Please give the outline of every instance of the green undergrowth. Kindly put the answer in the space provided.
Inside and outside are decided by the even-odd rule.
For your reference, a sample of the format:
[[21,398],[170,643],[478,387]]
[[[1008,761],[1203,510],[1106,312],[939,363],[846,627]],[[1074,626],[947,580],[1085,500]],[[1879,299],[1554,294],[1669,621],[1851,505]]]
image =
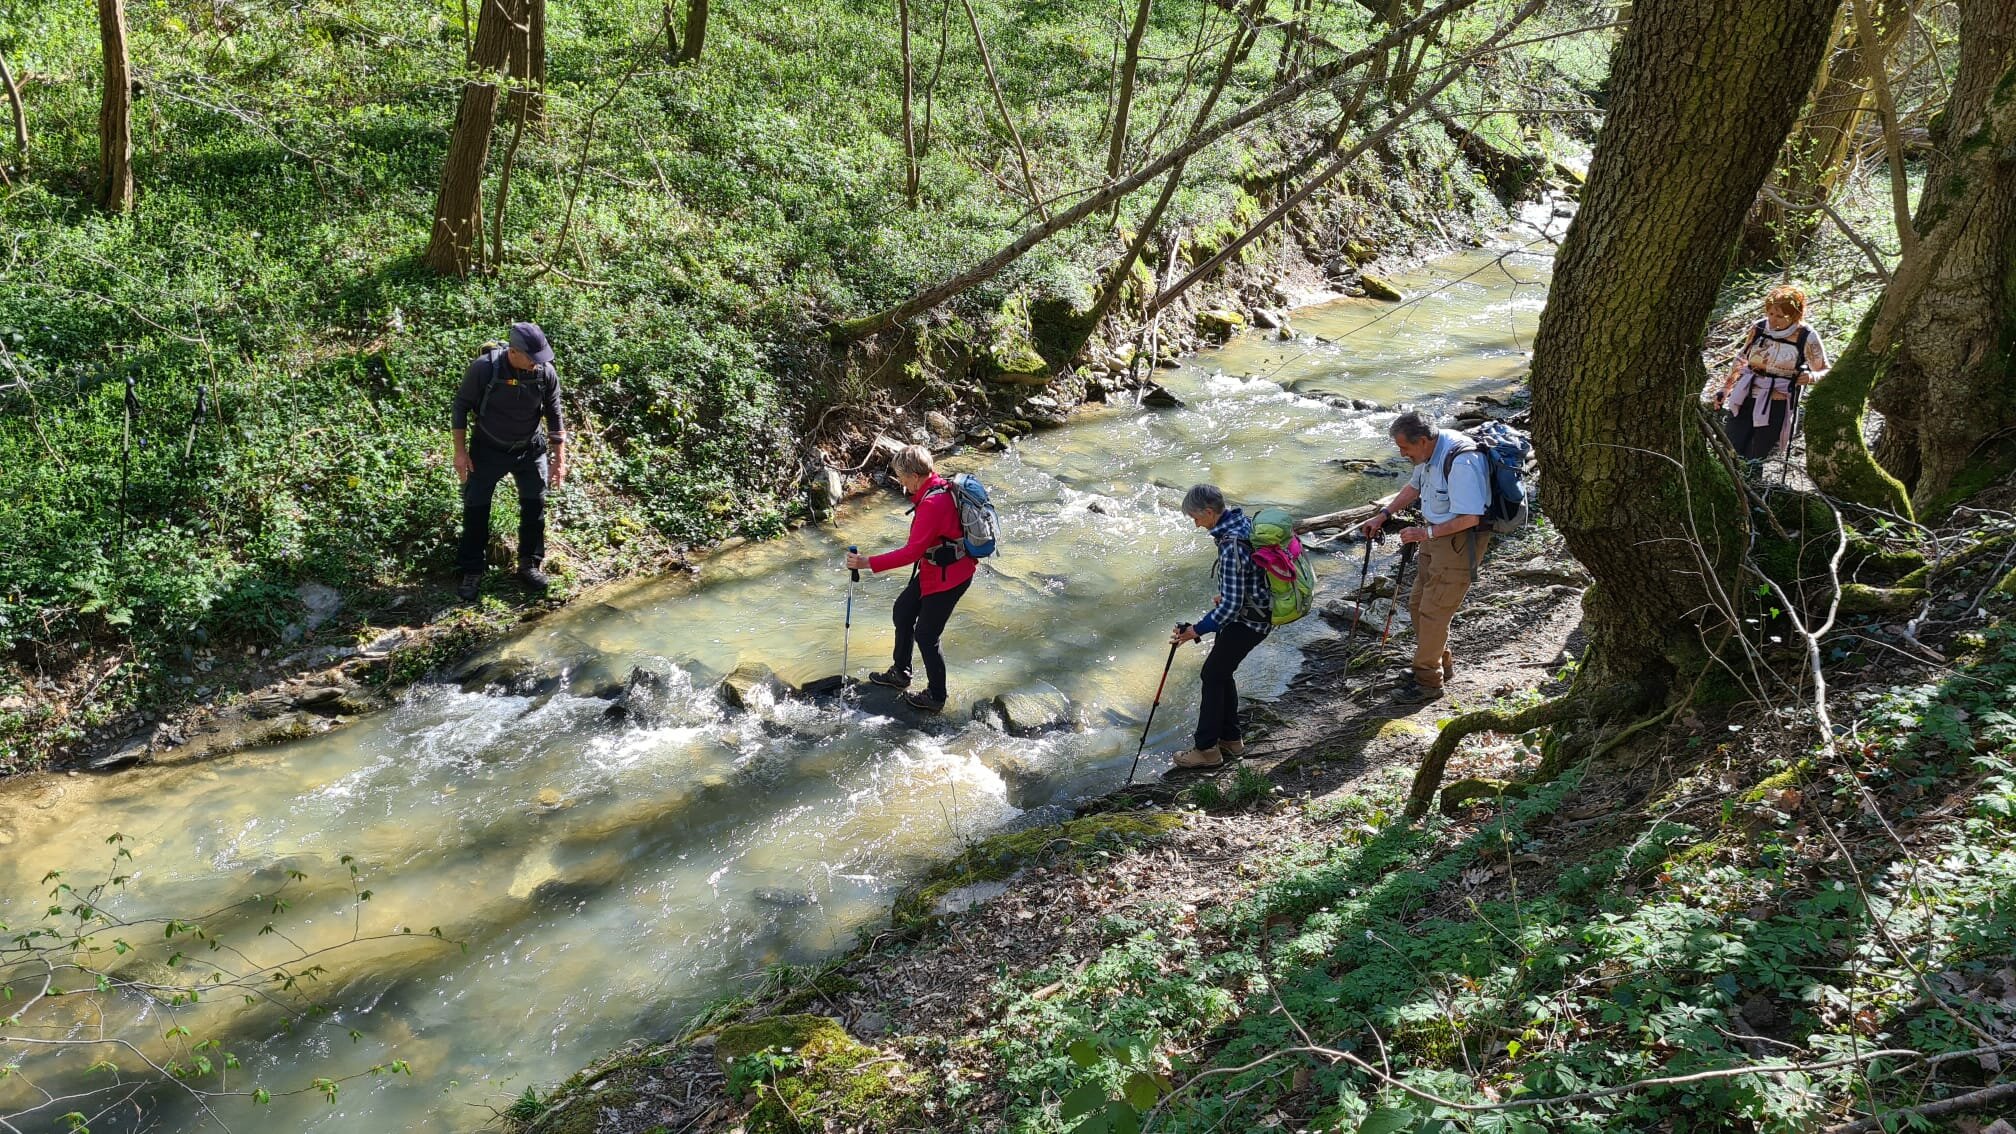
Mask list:
[[[546,120],[518,148],[498,270],[465,281],[432,277],[420,263],[462,74],[465,8],[368,0],[327,8],[221,2],[131,6],[137,208],[113,218],[93,208],[99,44],[90,6],[0,3],[0,48],[24,83],[34,162],[0,186],[0,443],[17,456],[0,470],[0,697],[58,700],[24,673],[77,686],[84,703],[26,716],[0,738],[0,771],[35,762],[131,705],[181,698],[207,652],[288,646],[306,580],[343,591],[349,607],[318,644],[360,622],[415,617],[393,599],[447,580],[458,516],[446,434],[448,402],[467,359],[516,319],[537,319],[555,342],[574,437],[569,480],[548,502],[553,553],[587,580],[661,565],[676,549],[733,534],[772,535],[800,515],[801,433],[829,406],[874,400],[881,382],[922,410],[977,392],[919,364],[871,375],[826,353],[823,325],[878,309],[964,267],[1032,220],[988,80],[959,6],[915,6],[922,188],[914,208],[904,199],[894,7],[816,0],[782,9],[728,5],[715,10],[699,63],[665,63],[657,2],[548,6]],[[1000,82],[1046,197],[1103,180],[1114,30],[1104,8],[975,0]],[[1403,128],[1354,172],[1320,220],[1325,232],[1386,244],[1495,204],[1437,125]],[[1119,213],[1056,235],[919,333],[954,350],[1004,310],[1041,315],[1035,341],[1068,326],[1154,195],[1142,193]],[[1279,175],[1331,129],[1335,107],[1317,98],[1195,157],[1165,223],[1189,233],[1218,232],[1279,190]],[[1202,94],[1192,50],[1213,51],[1231,16],[1203,0],[1155,4],[1143,50],[1129,164],[1166,148]],[[1607,39],[1539,35],[1587,16],[1572,3],[1498,68],[1515,67],[1546,103],[1585,101],[1602,81]],[[1249,104],[1274,82],[1280,44],[1272,31],[1236,71],[1223,105]],[[1493,112],[1499,127],[1539,153],[1574,148],[1554,119]],[[1346,4],[1321,10],[1318,30],[1346,51],[1372,35],[1365,11]],[[1490,79],[1468,75],[1443,95],[1451,106],[1504,102]],[[488,173],[487,228],[510,128],[499,124]],[[1473,39],[1490,15],[1467,14],[1443,32]],[[499,493],[494,530],[512,532],[510,491]]]
[[[1566,1104],[1466,1114],[1409,1096],[1346,1062],[1284,1051],[1310,1044],[1353,1054],[1426,1094],[1469,1105],[1549,1097],[1692,1073],[1843,1059],[1880,1047],[1957,1052],[2016,1031],[2000,975],[2016,948],[2016,633],[1999,621],[1965,641],[1966,653],[1943,681],[1858,691],[1849,750],[1753,772],[1757,792],[1732,795],[1705,769],[1592,829],[1564,820],[1564,805],[1603,789],[1572,774],[1475,819],[1416,828],[1393,822],[1395,800],[1320,806],[1339,834],[1263,865],[1264,882],[1246,897],[1218,909],[1147,911],[1106,923],[1106,945],[1085,966],[1064,962],[1001,979],[993,1024],[976,1038],[1007,1080],[1009,1130],[1133,1131],[1145,1110],[1163,1104],[1156,1130],[1301,1129],[1316,1131],[1804,1131],[1838,1119],[1962,1094],[1995,1078],[1973,1059],[1927,1068],[1901,1060],[1809,1072],[1738,1074]],[[1207,1068],[1216,1071],[1171,1099],[1170,1090]]]
[[921,1117],[914,1078],[900,1061],[887,1058],[852,1038],[834,1019],[813,1015],[782,1015],[724,1028],[717,1037],[716,1055],[727,1071],[727,1093],[750,1104],[740,1123],[747,1134],[797,1134],[839,1128],[885,1130],[912,1129]]

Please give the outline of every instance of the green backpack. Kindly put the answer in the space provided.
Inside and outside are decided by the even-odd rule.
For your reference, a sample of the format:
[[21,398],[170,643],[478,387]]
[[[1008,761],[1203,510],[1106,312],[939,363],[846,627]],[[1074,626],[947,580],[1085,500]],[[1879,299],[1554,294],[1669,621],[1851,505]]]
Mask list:
[[1282,626],[1299,620],[1313,609],[1317,579],[1313,563],[1294,530],[1294,518],[1282,508],[1265,508],[1253,517],[1249,551],[1254,562],[1266,575],[1271,592],[1273,625]]

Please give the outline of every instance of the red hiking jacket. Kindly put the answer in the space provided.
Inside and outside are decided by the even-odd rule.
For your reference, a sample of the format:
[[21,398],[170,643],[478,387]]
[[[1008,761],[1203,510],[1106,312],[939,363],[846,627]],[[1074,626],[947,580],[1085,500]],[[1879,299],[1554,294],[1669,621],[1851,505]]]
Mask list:
[[[869,558],[870,570],[878,573],[918,563],[927,553],[948,540],[956,541],[964,537],[954,495],[946,479],[934,473],[911,498],[915,506],[907,542],[903,547]],[[970,580],[977,571],[977,560],[963,556],[945,568],[927,561],[920,564],[919,571],[920,594],[927,595],[950,590]]]

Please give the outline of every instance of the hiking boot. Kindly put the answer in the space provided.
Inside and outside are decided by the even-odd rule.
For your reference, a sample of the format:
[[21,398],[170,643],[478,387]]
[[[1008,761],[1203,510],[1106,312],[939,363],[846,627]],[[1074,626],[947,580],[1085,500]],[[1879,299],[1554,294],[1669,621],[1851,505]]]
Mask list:
[[1438,700],[1444,696],[1444,688],[1440,685],[1428,685],[1416,680],[1406,680],[1392,694],[1392,701],[1399,704],[1415,705],[1424,704]]
[[527,586],[536,591],[545,591],[551,586],[551,578],[538,567],[526,566],[521,568],[516,572],[516,577]]
[[926,693],[907,693],[901,699],[907,706],[920,711],[934,713],[941,712],[946,704],[945,698],[935,698]]
[[886,671],[871,673],[868,678],[870,683],[899,690],[907,689],[911,681],[911,675],[907,672],[899,671],[893,668]]
[[469,572],[461,575],[456,593],[461,600],[467,602],[474,602],[479,596],[482,577],[482,572]]
[[1224,762],[1220,746],[1214,746],[1207,748],[1187,750],[1173,754],[1172,763],[1174,768],[1194,770],[1220,767]]
[[1242,740],[1221,740],[1217,747],[1219,753],[1224,757],[1233,758],[1241,757],[1245,754],[1246,746]]

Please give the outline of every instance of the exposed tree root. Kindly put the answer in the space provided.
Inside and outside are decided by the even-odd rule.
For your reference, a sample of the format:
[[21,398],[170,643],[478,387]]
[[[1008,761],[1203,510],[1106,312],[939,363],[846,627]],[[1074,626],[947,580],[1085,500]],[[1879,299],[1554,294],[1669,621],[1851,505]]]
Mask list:
[[1418,820],[1426,814],[1441,783],[1448,760],[1462,740],[1475,733],[1487,730],[1514,735],[1583,715],[1590,706],[1589,699],[1571,693],[1513,712],[1485,710],[1464,714],[1443,725],[1414,779],[1405,813],[1410,820]]

